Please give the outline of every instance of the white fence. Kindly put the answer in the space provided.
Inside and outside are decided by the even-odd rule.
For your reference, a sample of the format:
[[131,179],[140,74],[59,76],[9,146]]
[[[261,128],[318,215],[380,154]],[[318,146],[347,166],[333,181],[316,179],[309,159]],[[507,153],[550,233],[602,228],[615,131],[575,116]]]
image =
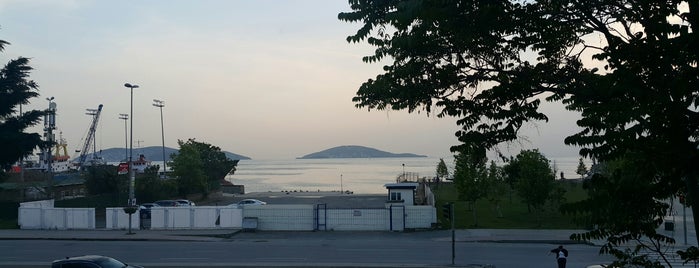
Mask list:
[[56,208],[34,207],[20,207],[19,210],[18,220],[21,229],[57,229],[61,230],[70,229],[95,229],[95,208]]
[[[401,231],[405,229],[422,229],[431,228],[436,221],[436,209],[431,206],[403,206],[381,209],[333,209],[317,208],[313,205],[267,205],[263,206],[251,206],[243,208],[208,206],[186,207],[155,207],[150,210],[149,228],[158,230],[173,229],[237,229],[242,228],[243,218],[256,218],[258,230],[291,231],[305,231],[318,230]],[[20,204],[18,222],[22,229],[95,229],[95,208],[54,208],[52,202],[35,203]],[[106,229],[126,229],[129,225],[128,216],[122,208],[106,208]],[[138,212],[131,216],[131,228],[139,228],[142,223]]]

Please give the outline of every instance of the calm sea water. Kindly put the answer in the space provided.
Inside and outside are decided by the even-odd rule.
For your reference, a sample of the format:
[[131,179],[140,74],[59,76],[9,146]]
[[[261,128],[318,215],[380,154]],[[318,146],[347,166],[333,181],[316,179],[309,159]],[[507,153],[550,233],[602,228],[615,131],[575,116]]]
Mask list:
[[[397,158],[345,159],[303,159],[281,160],[241,160],[234,175],[228,176],[227,180],[238,185],[245,185],[245,192],[315,191],[351,191],[355,193],[385,193],[384,184],[395,183],[397,177],[405,172],[409,175],[431,178],[435,176],[439,158],[431,158]],[[575,170],[578,164],[578,157],[567,157],[565,158],[551,158],[552,163],[558,169],[557,178],[563,171],[566,178],[576,178]],[[443,159],[452,173],[454,164],[452,159]]]

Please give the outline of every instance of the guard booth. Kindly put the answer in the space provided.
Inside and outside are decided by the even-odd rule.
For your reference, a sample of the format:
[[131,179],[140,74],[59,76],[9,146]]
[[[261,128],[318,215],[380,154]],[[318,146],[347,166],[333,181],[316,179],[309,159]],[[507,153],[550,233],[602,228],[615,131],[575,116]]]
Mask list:
[[415,206],[415,192],[419,185],[418,183],[406,182],[400,183],[386,184],[385,186],[388,191],[387,199],[385,205],[389,213],[389,231],[404,231],[405,227],[405,220],[406,216],[405,211],[406,206]]
[[387,202],[387,207],[389,203],[393,205],[398,205],[400,204],[406,206],[415,206],[415,194],[419,184],[412,182],[405,182],[403,183],[399,183],[385,184],[385,186],[388,191]]

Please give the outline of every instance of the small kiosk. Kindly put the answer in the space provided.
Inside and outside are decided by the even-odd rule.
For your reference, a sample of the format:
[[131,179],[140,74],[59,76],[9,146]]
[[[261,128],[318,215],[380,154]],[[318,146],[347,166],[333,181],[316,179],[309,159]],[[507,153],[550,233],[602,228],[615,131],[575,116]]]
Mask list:
[[399,183],[385,184],[385,186],[388,191],[387,205],[390,204],[401,204],[405,206],[411,206],[415,205],[415,192],[418,187],[419,183],[409,182],[405,182],[403,183]]

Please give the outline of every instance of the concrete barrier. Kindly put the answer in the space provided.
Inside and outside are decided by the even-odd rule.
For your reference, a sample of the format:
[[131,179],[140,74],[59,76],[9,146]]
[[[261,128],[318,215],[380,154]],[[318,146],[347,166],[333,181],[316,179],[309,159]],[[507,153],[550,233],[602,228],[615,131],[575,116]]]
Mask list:
[[[150,209],[150,229],[214,229],[218,228],[233,229],[242,228],[243,217],[252,217],[257,219],[257,230],[282,231],[311,231],[317,228],[316,224],[325,224],[320,230],[377,231],[412,229],[429,229],[436,221],[436,209],[431,206],[401,206],[400,210],[394,210],[392,216],[390,208],[368,209],[318,209],[311,205],[263,205],[261,206],[249,206],[242,208],[222,206],[170,207],[154,207]],[[95,208],[53,208],[53,201],[21,203],[19,210],[19,224],[21,229],[95,229]],[[128,215],[120,208],[106,208],[106,229],[128,229]],[[140,212],[132,215],[131,224],[132,228],[140,228]],[[397,223],[401,228],[390,226]]]

